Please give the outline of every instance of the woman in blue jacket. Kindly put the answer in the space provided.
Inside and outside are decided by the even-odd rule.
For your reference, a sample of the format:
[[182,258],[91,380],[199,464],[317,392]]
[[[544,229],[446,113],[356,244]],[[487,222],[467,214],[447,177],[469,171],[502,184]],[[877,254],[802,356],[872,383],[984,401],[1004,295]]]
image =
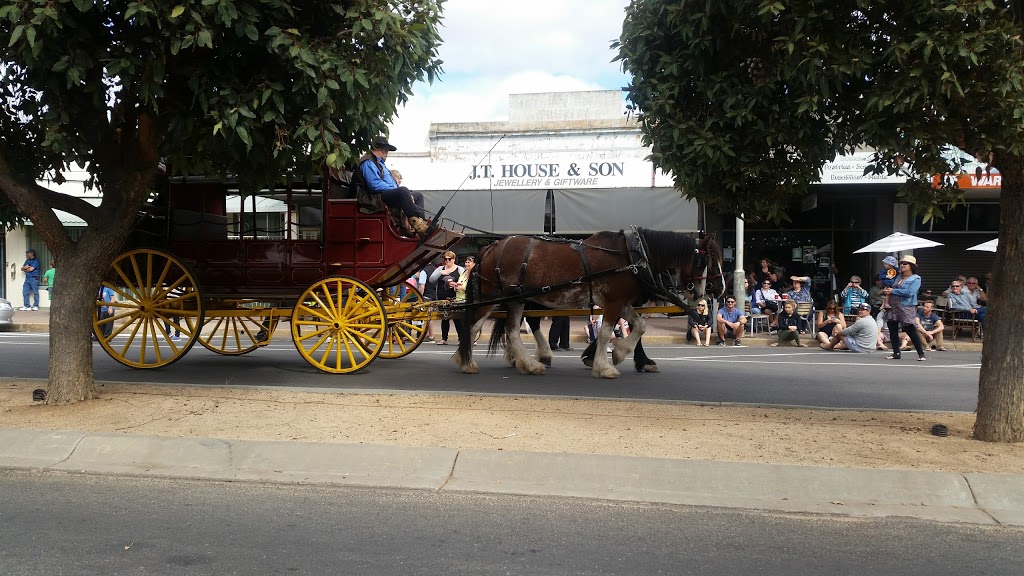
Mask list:
[[895,336],[901,328],[910,338],[918,354],[918,361],[926,361],[924,348],[916,328],[915,322],[917,301],[917,296],[921,283],[915,256],[904,256],[899,262],[900,275],[897,276],[892,286],[884,289],[883,293],[890,296],[889,301],[890,308],[886,310],[883,317],[889,328],[890,338],[893,343],[893,353],[886,358],[897,360],[901,358],[899,338]]

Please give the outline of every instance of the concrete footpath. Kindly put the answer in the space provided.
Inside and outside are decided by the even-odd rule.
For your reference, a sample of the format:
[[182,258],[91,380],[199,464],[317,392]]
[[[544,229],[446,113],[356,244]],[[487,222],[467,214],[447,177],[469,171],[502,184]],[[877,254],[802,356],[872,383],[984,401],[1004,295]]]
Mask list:
[[[668,317],[663,314],[656,314],[646,320],[646,331],[643,338],[644,343],[648,345],[686,345],[686,334],[687,320],[683,317]],[[17,311],[11,325],[0,326],[0,331],[27,332],[49,332],[49,310],[44,309],[30,312]],[[982,341],[972,342],[969,337],[962,336],[955,340],[948,334],[945,339],[945,345],[948,349],[956,351],[982,351]],[[571,342],[577,347],[586,345],[585,319],[573,317],[571,321]],[[743,343],[748,346],[767,346],[778,341],[776,337],[762,331],[749,334],[742,339]],[[275,340],[282,338],[290,340],[290,324],[281,322],[275,334]],[[541,326],[542,331],[546,336],[551,321],[544,317]],[[440,337],[440,321],[433,321],[434,334]],[[484,327],[482,338],[486,341],[490,338],[489,324]],[[523,334],[524,341],[533,342],[532,334]],[[808,336],[807,344],[816,345]],[[450,335],[454,338],[454,327]],[[712,346],[716,339],[713,335]]]
[[869,517],[902,516],[935,521],[1024,526],[1024,476],[815,467],[556,453],[538,453],[365,445],[134,436],[121,434],[13,429],[0,429],[0,468],[33,471],[240,481],[318,484],[457,492],[569,497],[656,504],[713,506],[796,513],[832,514]]

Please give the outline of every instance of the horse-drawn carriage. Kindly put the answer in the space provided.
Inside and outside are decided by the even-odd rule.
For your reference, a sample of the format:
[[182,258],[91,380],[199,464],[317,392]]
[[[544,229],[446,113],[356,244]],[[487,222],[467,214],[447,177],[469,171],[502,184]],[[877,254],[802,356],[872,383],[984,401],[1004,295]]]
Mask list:
[[[596,304],[612,318],[623,317],[639,326],[630,337],[614,344],[613,363],[619,364],[633,349],[643,332],[643,321],[634,306],[653,298],[685,307],[679,294],[686,286],[695,298],[707,292],[718,298],[724,290],[721,255],[713,239],[638,229],[619,233],[601,232],[582,242],[548,237],[510,237],[484,248],[470,284],[468,305],[428,302],[406,280],[462,239],[464,227],[441,220],[422,238],[403,237],[387,210],[373,212],[332,185],[333,179],[246,193],[230,183],[198,179],[173,179],[143,214],[127,249],[115,259],[100,289],[94,330],[101,347],[120,363],[137,368],[157,368],[178,361],[196,342],[219,355],[242,355],[269,344],[281,321],[289,321],[292,342],[308,363],[325,372],[346,373],[362,369],[378,357],[397,358],[409,354],[424,340],[427,323],[438,314],[465,310],[470,334],[463,334],[455,359],[464,373],[476,372],[471,346],[495,304],[505,304],[512,317],[505,330],[506,359],[524,373],[542,373],[551,356],[546,339],[535,333],[537,360],[528,359],[519,337],[518,325],[526,300],[577,314],[591,313]],[[619,374],[600,352],[590,355],[595,377],[613,378]],[[603,352],[615,322],[606,322],[596,342]],[[114,292],[113,303],[103,299],[104,289]]]
[[[337,373],[358,371],[378,357],[395,358],[406,355],[422,342],[430,309],[416,289],[403,283],[464,236],[443,220],[423,238],[402,237],[387,211],[367,213],[356,198],[334,193],[326,179],[245,194],[234,183],[199,179],[171,179],[153,204],[148,204],[125,251],[116,258],[102,285],[114,292],[113,303],[98,299],[94,332],[102,348],[120,363],[137,368],[158,368],[178,360],[196,343],[224,356],[245,354],[269,343],[282,319],[290,322],[292,339],[301,355],[319,370]],[[112,306],[113,315],[102,312]]]

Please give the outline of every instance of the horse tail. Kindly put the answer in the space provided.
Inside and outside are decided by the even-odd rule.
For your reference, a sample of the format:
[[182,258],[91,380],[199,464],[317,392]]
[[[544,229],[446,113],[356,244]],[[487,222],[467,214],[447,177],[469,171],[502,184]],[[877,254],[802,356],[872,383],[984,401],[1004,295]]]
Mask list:
[[506,335],[506,325],[507,321],[505,317],[494,318],[492,326],[492,332],[488,347],[488,354],[493,355],[501,346],[505,345]]

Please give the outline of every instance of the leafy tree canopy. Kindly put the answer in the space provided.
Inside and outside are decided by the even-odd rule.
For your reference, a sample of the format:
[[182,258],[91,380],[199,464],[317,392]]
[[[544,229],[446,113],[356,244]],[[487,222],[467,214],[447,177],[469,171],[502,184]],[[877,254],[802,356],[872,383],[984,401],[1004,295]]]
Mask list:
[[822,164],[863,145],[875,149],[875,172],[911,171],[915,176],[901,191],[902,198],[927,217],[937,215],[938,205],[961,199],[958,189],[934,189],[929,176],[952,169],[947,146],[953,145],[996,167],[1024,153],[1024,52],[1018,23],[1009,0],[799,0],[783,2],[778,0],[635,0],[629,5],[620,40],[614,44],[626,71],[633,75],[628,98],[642,110],[642,128],[656,165],[675,174],[677,188],[722,212],[785,221],[785,207],[819,179]]
[[[161,156],[177,174],[235,175],[256,186],[284,179],[285,174],[308,177],[319,172],[325,161],[339,166],[384,131],[399,104],[405,103],[416,80],[432,79],[440,72],[438,28],[443,0],[359,0],[307,2],[294,0],[6,0],[0,4],[0,171],[29,188],[44,173],[56,173],[73,162],[87,167],[108,201],[128,193],[130,174],[152,173]],[[9,224],[14,217],[10,205],[0,203],[0,220]],[[87,206],[69,205],[60,208],[89,217]]]

